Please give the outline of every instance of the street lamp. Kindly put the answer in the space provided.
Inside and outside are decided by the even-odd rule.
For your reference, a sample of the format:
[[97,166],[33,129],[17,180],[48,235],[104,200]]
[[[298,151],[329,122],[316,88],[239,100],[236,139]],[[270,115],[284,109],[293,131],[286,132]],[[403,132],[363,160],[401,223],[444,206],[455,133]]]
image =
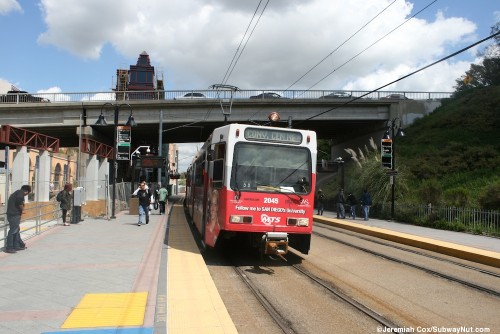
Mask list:
[[340,189],[344,189],[344,165],[345,161],[341,158],[343,157],[339,157],[335,159],[334,160],[333,162],[338,166],[337,169],[337,173],[340,169],[341,174],[340,177]]
[[[118,158],[118,147],[117,149],[118,132],[117,131],[119,123],[119,112],[121,107],[125,106],[130,109],[130,114],[128,119],[125,125],[127,127],[136,127],[137,125],[134,119],[132,109],[129,104],[114,104],[107,102],[101,108],[101,112],[99,117],[95,125],[98,126],[108,126],[103,113],[103,109],[108,106],[114,107],[114,126],[113,149],[113,172],[112,183],[113,187],[112,192],[112,206],[111,219],[115,219],[116,186],[116,177],[118,166],[117,160]],[[128,142],[128,152],[127,156],[125,160],[130,159],[130,130],[128,133],[128,138],[121,138],[120,141]],[[125,133],[124,137],[127,137]]]
[[137,148],[131,153],[130,158],[130,168],[132,168],[132,176],[130,184],[131,186],[131,190],[134,190],[134,180],[137,164],[134,163],[134,156],[136,159],[140,158],[141,153],[140,151],[145,148],[146,150],[146,154],[149,155],[151,151],[150,146],[140,146]]
[[[386,173],[390,176],[391,190],[391,222],[394,218],[395,204],[395,177],[397,173],[395,162],[395,138],[404,136],[401,119],[397,118],[394,118],[386,123],[386,130],[382,138],[382,166],[386,168],[389,167],[390,171]],[[397,126],[397,131],[395,135],[395,129]],[[386,160],[384,162],[384,155]]]

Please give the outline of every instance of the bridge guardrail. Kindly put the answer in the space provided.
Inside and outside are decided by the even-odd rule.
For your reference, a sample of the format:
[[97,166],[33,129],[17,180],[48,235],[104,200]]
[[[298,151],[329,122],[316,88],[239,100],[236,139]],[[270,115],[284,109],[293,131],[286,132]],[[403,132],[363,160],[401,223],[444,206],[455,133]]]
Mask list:
[[369,91],[343,90],[288,90],[264,89],[262,90],[245,90],[231,91],[223,90],[219,91],[215,90],[183,90],[161,91],[120,91],[98,92],[44,93],[29,94],[31,99],[24,98],[25,94],[0,94],[0,104],[41,103],[99,102],[114,101],[155,100],[174,100],[178,99],[187,100],[198,100],[201,98],[184,98],[183,96],[190,93],[201,93],[207,99],[246,99],[267,92],[276,92],[285,98],[298,99],[319,99],[330,94],[336,93],[345,97],[333,98],[331,100],[349,101],[351,99],[362,96],[366,99],[378,100],[392,94],[403,96],[415,100],[430,100],[448,98],[454,93],[450,92],[413,92],[391,91],[380,91],[369,93]]

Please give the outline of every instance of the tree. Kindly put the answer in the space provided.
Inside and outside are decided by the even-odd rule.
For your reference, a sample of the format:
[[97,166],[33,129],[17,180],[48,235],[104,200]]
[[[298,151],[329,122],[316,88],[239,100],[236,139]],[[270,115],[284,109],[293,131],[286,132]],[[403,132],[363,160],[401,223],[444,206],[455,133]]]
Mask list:
[[460,93],[471,89],[489,86],[500,85],[500,21],[496,25],[492,27],[492,35],[497,34],[494,38],[494,42],[485,48],[485,50],[478,55],[484,57],[483,61],[479,64],[471,64],[470,69],[466,73],[456,80],[455,93]]

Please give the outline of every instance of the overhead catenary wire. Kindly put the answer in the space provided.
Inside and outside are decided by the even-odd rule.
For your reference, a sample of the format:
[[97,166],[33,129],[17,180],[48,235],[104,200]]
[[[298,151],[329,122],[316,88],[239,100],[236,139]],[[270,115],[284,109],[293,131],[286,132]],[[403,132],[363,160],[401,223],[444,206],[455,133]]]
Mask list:
[[[220,87],[227,86],[227,83],[241,56],[246,47],[246,46],[259,22],[270,0],[268,0],[261,11],[259,16],[251,31],[249,36],[246,39],[247,34],[250,29],[255,18],[256,17],[262,2],[262,0],[260,0],[249,23],[241,40],[234,54],[232,59],[220,84],[216,88],[217,95],[219,98],[219,93]],[[205,119],[208,118],[212,110],[210,107],[205,115]]]
[[[231,61],[222,80],[221,79],[221,84],[223,85],[227,84],[228,80],[237,64],[251,37],[261,18],[269,3],[269,0],[266,3],[261,11],[259,16],[252,29],[246,41],[245,38],[258,12],[262,2],[262,0],[260,0],[252,17],[239,44]],[[245,43],[243,45],[243,41],[245,41]],[[240,50],[241,47],[241,52]]]
[[[308,91],[332,74],[337,70],[353,60],[370,48],[395,31],[422,12],[439,0],[433,0],[423,8],[397,26],[366,48],[351,58],[340,66],[336,68],[321,79],[312,86],[305,90],[304,92]],[[393,1],[383,9],[354,33],[320,61],[316,64],[303,75],[289,86],[285,91],[289,90],[291,87],[301,80],[308,74],[339,49],[344,45],[362,30],[389,8],[396,1]],[[248,120],[251,121],[254,116],[260,113],[261,110],[258,110],[250,116]]]
[[[301,80],[316,68],[343,46],[353,38],[371,23],[397,1],[398,0],[394,0],[372,18],[362,26],[354,33],[345,40],[340,44],[333,50],[312,67],[296,80],[288,87],[284,90],[288,90]],[[438,1],[436,0],[433,2]]]
[[318,84],[324,80],[336,71],[349,63],[369,49],[391,34],[402,26],[407,23],[419,14],[437,1],[438,0],[434,0],[422,9],[400,24],[391,30],[381,37],[364,49],[355,55],[339,66],[334,69],[314,84],[307,89],[306,91],[310,90]]
[[380,90],[390,85],[407,78],[424,70],[446,60],[466,51],[490,39],[500,35],[500,32],[496,32],[498,33],[493,34],[463,48],[457,51],[434,62],[414,71],[399,78],[381,86],[362,95],[346,102],[339,106],[334,107],[322,112],[296,123],[299,124],[312,119],[351,103],[363,97],[372,93]]

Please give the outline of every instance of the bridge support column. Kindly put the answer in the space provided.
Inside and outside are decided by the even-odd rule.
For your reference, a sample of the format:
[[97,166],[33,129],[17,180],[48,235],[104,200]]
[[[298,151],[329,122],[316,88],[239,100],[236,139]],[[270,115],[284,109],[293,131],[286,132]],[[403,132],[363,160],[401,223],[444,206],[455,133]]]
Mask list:
[[15,191],[20,189],[22,185],[32,185],[29,179],[29,175],[30,163],[29,154],[26,146],[18,146],[15,151],[13,155],[13,162],[11,170],[12,174],[12,182],[11,193]]
[[51,159],[48,151],[40,151],[39,156],[39,169],[37,187],[38,198],[40,202],[49,202],[50,188],[51,163]]
[[91,155],[85,154],[86,158],[85,175],[85,181],[86,195],[86,199],[92,201],[98,199],[98,187],[99,183],[98,172],[99,162],[96,155]]
[[98,182],[98,199],[106,199],[106,187],[108,186],[109,180],[109,167],[110,169],[108,158],[101,158],[99,162],[98,169],[98,178],[97,176]]

